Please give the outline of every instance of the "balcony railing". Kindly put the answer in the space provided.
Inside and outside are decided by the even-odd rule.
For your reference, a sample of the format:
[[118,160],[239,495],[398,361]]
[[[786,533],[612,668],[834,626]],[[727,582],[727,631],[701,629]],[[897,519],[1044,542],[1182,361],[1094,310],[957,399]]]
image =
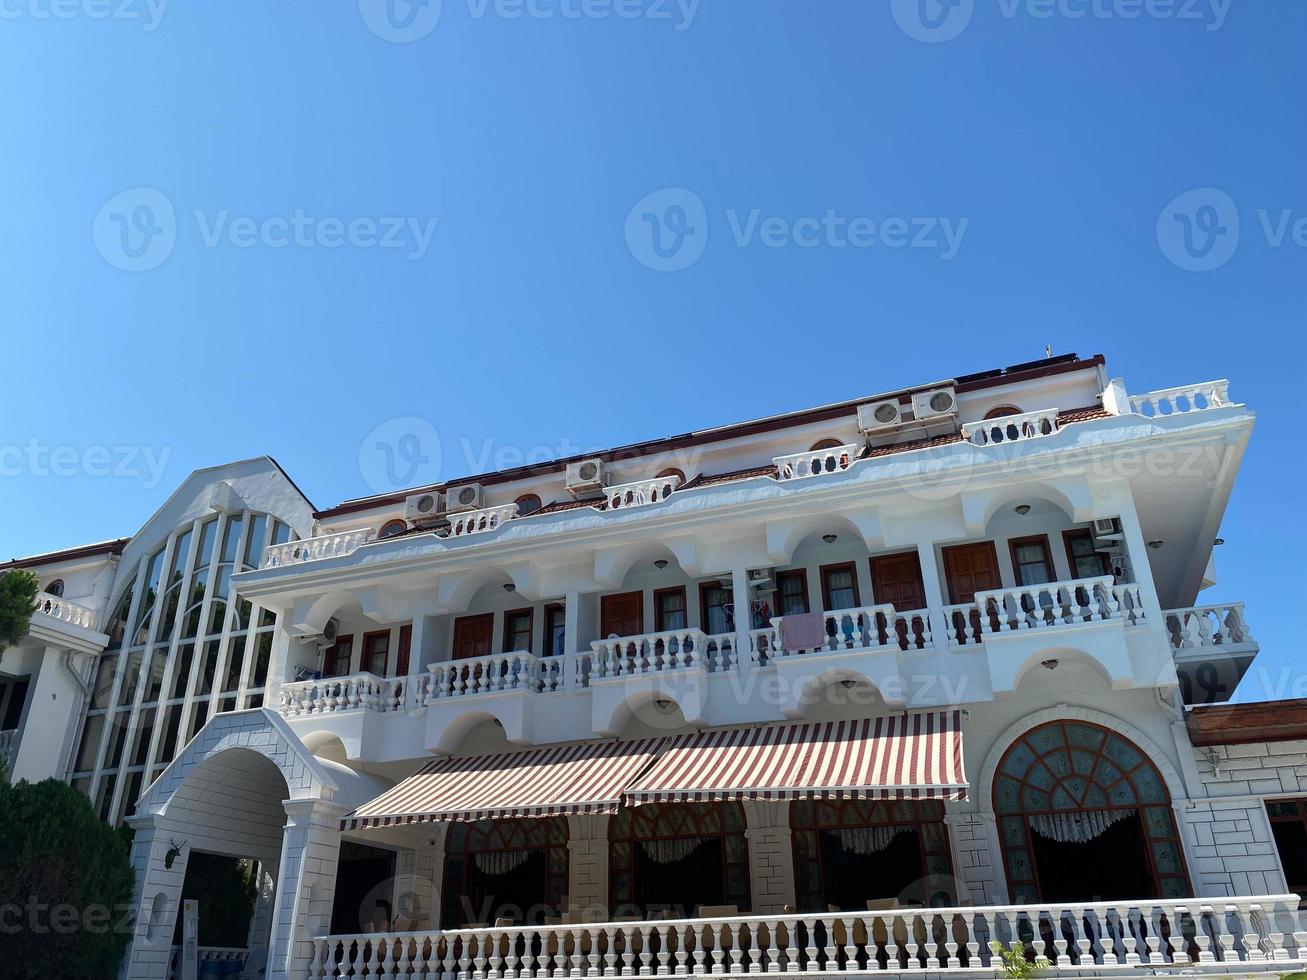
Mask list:
[[1075,580],[978,592],[973,602],[948,606],[945,611],[950,627],[950,645],[965,645],[983,642],[986,638],[1037,629],[1123,619],[1127,627],[1143,620],[1144,612],[1139,586],[1132,584],[1116,584],[1110,575]]
[[608,487],[604,491],[607,508],[613,510],[649,505],[664,500],[678,489],[682,479],[673,473],[672,475]]
[[977,446],[992,446],[1017,442],[1052,435],[1058,433],[1058,408],[1041,411],[1030,412],[970,423],[963,426],[962,433],[966,440]]
[[373,540],[377,534],[374,528],[363,528],[268,546],[265,550],[262,568],[272,568],[293,565],[315,560],[349,555],[359,547]]
[[1045,960],[1053,973],[1087,976],[1122,970],[1230,975],[1257,972],[1288,973],[1307,957],[1307,936],[1298,916],[1296,894],[1260,897],[1153,900],[979,907],[921,908],[475,928],[316,938],[307,975],[313,980],[372,977],[477,978],[487,980],[528,977],[668,976],[882,973],[1003,975],[1002,952],[1023,940],[1031,957]]
[[815,449],[807,452],[774,458],[773,462],[777,468],[776,478],[782,481],[812,477],[847,470],[857,458],[863,447],[859,444],[848,444],[826,449]]
[[35,612],[69,624],[94,630],[97,617],[96,611],[46,592],[38,592],[35,598],[36,606]]
[[528,652],[518,651],[429,664],[427,675],[420,679],[417,694],[418,703],[424,706],[440,700],[513,691],[534,693],[560,690],[563,682],[563,658],[538,658]]
[[1231,405],[1229,398],[1229,381],[1221,380],[1201,384],[1165,389],[1129,397],[1129,405],[1133,413],[1154,417],[1183,414]]
[[324,714],[355,710],[393,711],[403,706],[403,686],[406,678],[382,678],[370,673],[364,672],[349,676],[331,677],[283,684],[280,689],[281,714],[292,719],[303,715]]
[[457,512],[453,512],[448,515],[450,525],[447,537],[456,538],[495,530],[517,515],[516,503],[474,510]]
[[766,664],[779,659],[803,655],[817,655],[884,648],[902,650],[923,649],[933,645],[928,609],[897,612],[891,603],[824,612],[823,639],[819,645],[802,649],[788,649],[784,641],[784,617],[773,618],[768,627],[750,631],[752,656],[755,663]]
[[713,672],[728,669],[733,663],[733,635],[710,636],[695,627],[594,641],[589,652],[578,655],[576,682],[579,686],[586,686],[596,681],[690,670]]
[[1209,605],[1165,611],[1163,615],[1173,651],[1180,653],[1188,650],[1217,648],[1227,650],[1238,646],[1253,647],[1257,645],[1243,617],[1243,603]]

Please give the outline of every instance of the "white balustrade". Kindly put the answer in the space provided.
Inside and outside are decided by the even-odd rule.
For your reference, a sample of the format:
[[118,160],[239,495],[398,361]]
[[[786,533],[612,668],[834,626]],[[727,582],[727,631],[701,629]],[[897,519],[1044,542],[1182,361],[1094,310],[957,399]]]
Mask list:
[[1183,414],[1231,405],[1229,398],[1229,383],[1226,379],[1194,385],[1175,387],[1129,397],[1130,408],[1133,413],[1154,417]]
[[665,499],[678,489],[682,479],[676,474],[609,487],[604,490],[607,508],[611,510],[642,506],[655,503]]
[[920,907],[873,911],[854,910],[704,918],[527,925],[316,937],[307,975],[312,980],[334,980],[345,977],[420,977],[438,980],[603,976],[814,975],[887,973],[1003,975],[1001,951],[1023,941],[1030,957],[1044,957],[1050,973],[1086,976],[1128,968],[1191,974],[1236,975],[1258,972],[1289,973],[1305,961],[1307,942],[1294,895],[974,907]]
[[1187,649],[1257,645],[1243,617],[1243,603],[1208,605],[1166,611],[1163,615],[1173,650],[1178,651]]
[[403,687],[406,678],[381,678],[365,672],[349,676],[331,677],[283,684],[280,689],[280,711],[283,716],[291,718],[307,715],[331,713],[354,710],[393,711],[404,706]]
[[892,625],[897,617],[891,604],[881,604],[823,612],[822,643],[817,646],[794,649],[787,643],[784,617],[774,619],[771,624],[776,628],[778,641],[773,656],[786,657],[810,653],[831,653],[856,649],[898,646],[896,627]]
[[1115,584],[1111,575],[1060,582],[988,590],[976,593],[973,603],[948,606],[946,612],[950,625],[950,644],[961,645],[978,642],[985,636],[1055,626],[1123,619],[1129,626],[1143,620],[1144,614],[1141,592],[1136,584]]
[[494,530],[515,517],[518,512],[516,503],[474,510],[453,512],[448,515],[450,525],[447,537],[460,537]]
[[91,609],[69,601],[61,597],[43,591],[37,593],[34,600],[36,604],[35,613],[44,615],[59,621],[94,630],[97,616],[95,612]]
[[578,656],[577,686],[585,686],[597,680],[656,674],[692,669],[712,671],[725,669],[730,663],[730,636],[710,637],[697,628],[686,628],[591,642],[591,652]]
[[428,676],[420,689],[419,704],[426,705],[438,700],[511,691],[519,691],[535,693],[556,691],[562,687],[562,657],[538,658],[529,652],[517,651],[434,663],[428,665]]
[[311,561],[349,555],[359,547],[374,540],[376,533],[374,528],[363,528],[278,544],[270,545],[265,549],[262,568],[271,568],[299,564]]
[[848,469],[857,458],[863,447],[855,443],[824,449],[816,449],[801,453],[773,458],[773,462],[777,470],[776,478],[781,481],[812,477]]
[[964,424],[962,431],[963,437],[975,446],[992,446],[1027,440],[1052,435],[1058,432],[1058,409],[1054,409],[1016,414]]

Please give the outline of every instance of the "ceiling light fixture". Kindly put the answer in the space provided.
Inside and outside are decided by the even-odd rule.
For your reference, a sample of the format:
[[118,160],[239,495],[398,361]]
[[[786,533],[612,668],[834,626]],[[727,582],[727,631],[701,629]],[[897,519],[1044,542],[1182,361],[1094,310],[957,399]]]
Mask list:
[[1056,669],[1059,665],[1060,661],[1057,659],[1049,659],[1041,661],[1041,666],[1051,671]]
[[1032,507],[1028,504],[1023,503],[1016,506],[1014,509],[1017,514],[1023,516],[1028,515]]
[[508,582],[503,584],[503,588],[505,592],[513,592],[515,587],[512,582]]
[[660,570],[665,569],[669,564],[668,560],[664,559],[657,559],[654,563],[655,567]]
[[1153,550],[1157,550],[1163,547],[1164,543],[1163,539],[1154,539],[1147,542],[1147,546]]
[[833,533],[827,533],[822,536],[823,543],[832,544],[836,542],[839,536]]
[[1220,546],[1225,544],[1225,539],[1220,537],[1219,537],[1214,540],[1214,546]]

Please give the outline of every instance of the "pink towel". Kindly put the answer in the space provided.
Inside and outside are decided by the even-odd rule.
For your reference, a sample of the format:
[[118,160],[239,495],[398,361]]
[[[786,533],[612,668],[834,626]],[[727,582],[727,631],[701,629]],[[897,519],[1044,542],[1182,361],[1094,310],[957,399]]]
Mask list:
[[825,618],[823,613],[809,613],[785,616],[781,619],[781,639],[783,649],[790,652],[802,651],[825,646],[826,637],[825,628]]

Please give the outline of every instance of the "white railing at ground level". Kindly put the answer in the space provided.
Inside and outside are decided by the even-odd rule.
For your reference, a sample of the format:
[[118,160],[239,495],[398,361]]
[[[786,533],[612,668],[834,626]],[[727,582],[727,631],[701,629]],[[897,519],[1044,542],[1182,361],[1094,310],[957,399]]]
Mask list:
[[1237,645],[1255,645],[1256,641],[1244,621],[1242,603],[1199,606],[1165,611],[1163,615],[1173,651],[1202,648],[1229,647]]
[[1176,387],[1130,396],[1129,403],[1132,412],[1152,417],[1180,414],[1229,406],[1229,381],[1220,380],[1200,384]]
[[963,438],[977,446],[993,446],[1052,435],[1058,432],[1058,408],[1006,416],[964,424],[962,430]]
[[36,604],[35,612],[69,624],[91,629],[95,627],[96,614],[93,610],[49,593],[39,591],[34,600]]
[[1082,976],[1147,967],[1198,973],[1287,972],[1307,957],[1307,932],[1298,912],[1297,895],[1275,896],[856,911],[420,931],[407,933],[318,937],[314,942],[308,977],[314,980],[413,976],[437,980],[655,975],[680,977],[727,974],[860,974],[883,973],[1002,975],[1004,965],[991,944],[1007,949],[1019,941],[1057,973],[1073,971]]
[[801,453],[774,458],[773,462],[777,469],[776,478],[781,481],[804,478],[841,471],[849,468],[863,448],[860,444],[848,444],[826,449],[816,449]]
[[298,564],[316,560],[349,555],[359,547],[373,540],[377,534],[374,528],[363,528],[278,544],[270,545],[265,549],[262,568],[272,568]]

